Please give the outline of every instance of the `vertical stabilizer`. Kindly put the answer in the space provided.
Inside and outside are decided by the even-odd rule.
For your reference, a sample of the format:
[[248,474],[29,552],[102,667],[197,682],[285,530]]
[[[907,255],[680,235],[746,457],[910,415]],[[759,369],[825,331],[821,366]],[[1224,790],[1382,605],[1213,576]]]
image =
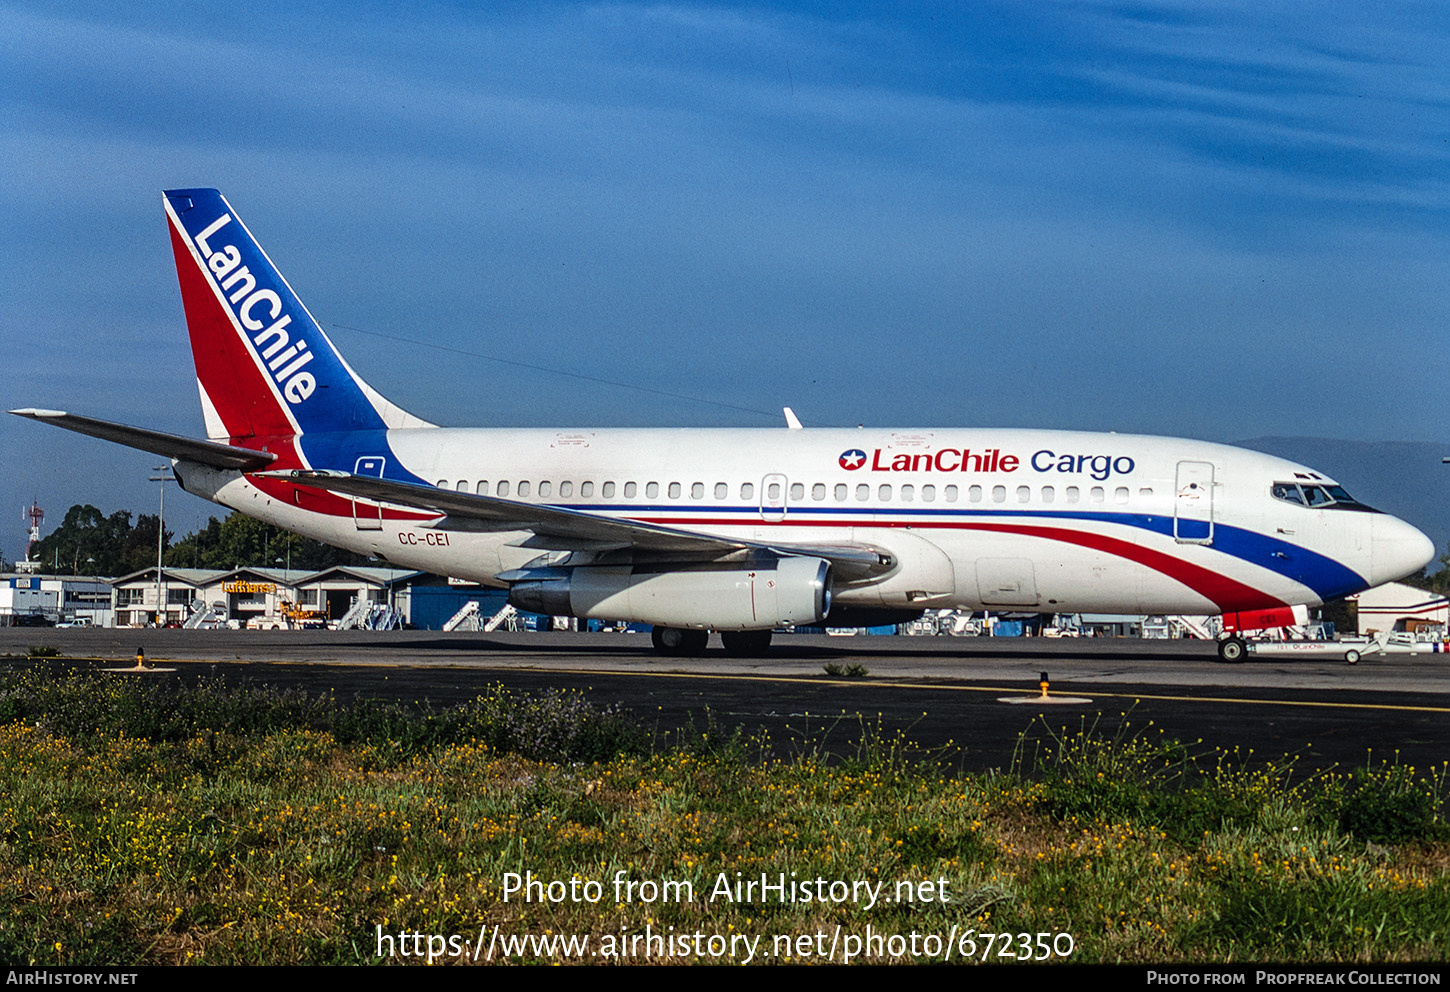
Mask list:
[[214,189],[166,190],[164,199],[208,435],[213,440],[242,441],[246,439],[341,431],[366,431],[432,426],[389,402],[355,375],[222,195]]

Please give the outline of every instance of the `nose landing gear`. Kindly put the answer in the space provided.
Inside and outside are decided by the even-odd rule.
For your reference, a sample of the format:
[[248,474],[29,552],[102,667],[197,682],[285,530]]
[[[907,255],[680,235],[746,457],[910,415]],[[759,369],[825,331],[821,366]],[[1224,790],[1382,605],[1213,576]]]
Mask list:
[[1247,653],[1247,646],[1242,638],[1234,636],[1218,641],[1218,653],[1220,660],[1229,663],[1240,663],[1244,661]]

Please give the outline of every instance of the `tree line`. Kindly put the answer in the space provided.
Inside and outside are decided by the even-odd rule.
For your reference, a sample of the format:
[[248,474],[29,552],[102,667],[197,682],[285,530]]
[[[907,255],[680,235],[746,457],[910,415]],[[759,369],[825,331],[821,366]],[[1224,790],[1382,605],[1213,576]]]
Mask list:
[[[337,565],[366,565],[369,558],[302,537],[233,511],[225,520],[212,516],[204,527],[175,541],[173,531],[165,530],[161,533],[162,560],[165,566],[224,570],[244,566],[318,570]],[[149,513],[134,517],[130,510],[118,510],[108,515],[90,504],[72,506],[58,527],[39,541],[34,555],[44,570],[63,574],[121,576],[156,565],[159,518]]]

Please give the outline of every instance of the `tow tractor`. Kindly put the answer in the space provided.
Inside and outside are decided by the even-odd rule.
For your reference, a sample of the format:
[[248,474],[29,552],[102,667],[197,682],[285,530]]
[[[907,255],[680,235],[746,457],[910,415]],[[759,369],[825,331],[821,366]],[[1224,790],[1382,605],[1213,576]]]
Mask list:
[[1335,641],[1245,641],[1244,647],[1248,653],[1268,657],[1306,656],[1311,658],[1340,657],[1349,664],[1355,664],[1365,657],[1375,656],[1429,654],[1450,652],[1450,639],[1422,640],[1406,633],[1378,632],[1372,636]]

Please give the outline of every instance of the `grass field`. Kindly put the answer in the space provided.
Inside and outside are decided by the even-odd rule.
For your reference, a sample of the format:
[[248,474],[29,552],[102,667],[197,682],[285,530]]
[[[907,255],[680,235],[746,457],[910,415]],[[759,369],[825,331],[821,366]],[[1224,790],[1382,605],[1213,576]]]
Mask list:
[[211,682],[193,688],[33,674],[0,679],[0,959],[7,964],[238,964],[514,961],[1008,960],[1103,962],[1440,961],[1450,958],[1450,833],[1446,820],[1447,770],[1383,765],[1301,776],[1290,758],[1268,764],[1166,739],[1150,726],[1048,728],[1016,767],[985,775],[958,774],[950,752],[932,754],[864,725],[855,746],[828,756],[809,729],[787,742],[722,734],[706,725],[669,740],[571,693],[525,698],[498,689],[459,709],[435,711]]

